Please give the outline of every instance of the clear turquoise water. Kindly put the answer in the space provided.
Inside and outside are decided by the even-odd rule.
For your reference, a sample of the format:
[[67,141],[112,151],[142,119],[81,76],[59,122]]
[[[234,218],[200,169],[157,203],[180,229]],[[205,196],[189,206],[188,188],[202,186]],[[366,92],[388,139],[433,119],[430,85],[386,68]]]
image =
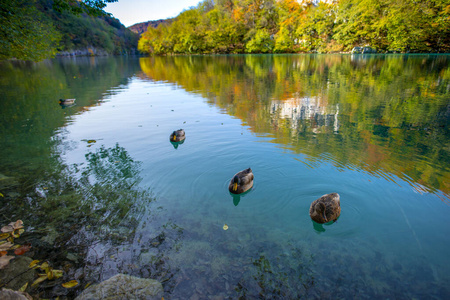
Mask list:
[[[103,214],[99,223],[81,226],[90,219],[82,214],[67,221],[81,225],[65,244],[93,243],[80,255],[86,274],[78,280],[88,283],[106,279],[119,272],[163,281],[166,299],[251,298],[422,298],[443,299],[449,297],[450,245],[449,149],[450,56],[376,56],[356,57],[348,55],[310,56],[275,56],[242,56],[93,59],[60,60],[34,65],[2,65],[2,143],[1,174],[32,181],[32,191],[47,193],[47,198],[35,198],[37,210],[44,210],[53,191],[56,204],[63,188],[49,188],[51,180],[29,174],[52,165],[77,166],[64,172],[80,184],[80,211],[88,201],[93,214]],[[321,225],[313,223],[309,216],[310,202],[331,191],[340,193],[342,212],[337,223]],[[252,167],[255,177],[254,189],[240,197],[232,196],[226,187],[234,173]],[[186,131],[186,141],[176,148],[169,141],[170,132],[180,128]],[[146,202],[145,197],[126,198],[127,190],[150,191],[153,201]],[[37,222],[30,210],[14,208],[14,217]],[[57,102],[60,97],[77,98],[77,105],[62,109]],[[105,198],[116,196],[118,205],[129,207],[120,215]],[[95,198],[94,185],[114,188]],[[16,197],[11,187],[5,186],[6,198]],[[130,179],[136,183],[125,189],[120,183]],[[104,153],[94,160],[88,153]],[[120,147],[120,154],[105,151]],[[77,275],[75,271],[68,271],[68,277]],[[111,238],[111,231],[122,239]]]

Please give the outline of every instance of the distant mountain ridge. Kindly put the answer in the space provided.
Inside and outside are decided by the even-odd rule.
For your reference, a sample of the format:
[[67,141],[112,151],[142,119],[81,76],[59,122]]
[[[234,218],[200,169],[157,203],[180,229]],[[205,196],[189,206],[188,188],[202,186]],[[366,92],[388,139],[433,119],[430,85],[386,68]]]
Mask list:
[[128,29],[129,29],[134,32],[139,34],[139,35],[146,31],[149,26],[151,26],[155,28],[158,27],[159,24],[164,24],[162,23],[170,24],[174,19],[172,18],[168,18],[170,19],[162,19],[151,21],[144,22],[138,23],[128,27]]

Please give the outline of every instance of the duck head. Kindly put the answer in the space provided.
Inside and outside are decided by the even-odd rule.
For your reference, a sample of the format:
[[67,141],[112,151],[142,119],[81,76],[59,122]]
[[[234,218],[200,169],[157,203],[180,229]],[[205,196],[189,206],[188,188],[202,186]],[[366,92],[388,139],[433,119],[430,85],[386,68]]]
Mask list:
[[233,191],[237,191],[238,184],[240,183],[240,179],[237,175],[233,177],[233,185],[232,189]]

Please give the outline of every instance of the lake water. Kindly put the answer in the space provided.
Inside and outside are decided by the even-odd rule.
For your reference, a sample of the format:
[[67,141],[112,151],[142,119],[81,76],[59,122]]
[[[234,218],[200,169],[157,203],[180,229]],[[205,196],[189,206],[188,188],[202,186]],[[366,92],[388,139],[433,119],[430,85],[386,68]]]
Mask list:
[[[0,142],[1,226],[22,218],[34,249],[29,255],[36,259],[47,259],[56,268],[64,268],[65,274],[61,282],[76,279],[81,283],[78,288],[66,290],[53,285],[43,285],[31,291],[45,297],[74,297],[88,284],[105,280],[119,272],[159,280],[164,285],[164,299],[296,299],[300,298],[387,299],[448,299],[450,295],[450,82],[450,55],[246,55],[137,58],[86,58],[53,60],[39,63],[1,63],[0,68]],[[320,225],[309,219],[310,202],[332,191],[340,194],[342,212],[337,222]],[[228,183],[235,172],[252,167],[255,178],[253,189],[240,197],[228,193]],[[180,128],[186,131],[186,142],[175,145],[168,140],[171,132]],[[76,98],[75,105],[62,106],[57,103],[60,98]]]

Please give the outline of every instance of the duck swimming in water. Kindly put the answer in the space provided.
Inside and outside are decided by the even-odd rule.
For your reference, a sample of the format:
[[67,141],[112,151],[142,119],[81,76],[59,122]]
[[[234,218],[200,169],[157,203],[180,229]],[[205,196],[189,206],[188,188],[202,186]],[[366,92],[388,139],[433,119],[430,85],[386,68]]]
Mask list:
[[229,189],[230,193],[236,194],[240,194],[245,192],[252,188],[253,184],[254,175],[253,174],[251,168],[248,168],[235,174],[231,180],[229,185]]
[[332,221],[336,221],[339,216],[341,211],[340,202],[340,197],[338,193],[327,194],[322,196],[318,199],[312,202],[310,207],[310,211],[309,211],[311,219],[316,222],[321,224],[326,223]]
[[59,104],[69,106],[67,105],[71,105],[74,104],[76,99],[60,99],[59,102]]
[[170,136],[170,141],[173,142],[179,142],[184,140],[185,138],[185,131],[182,129],[178,129],[180,130],[173,131],[173,132]]

